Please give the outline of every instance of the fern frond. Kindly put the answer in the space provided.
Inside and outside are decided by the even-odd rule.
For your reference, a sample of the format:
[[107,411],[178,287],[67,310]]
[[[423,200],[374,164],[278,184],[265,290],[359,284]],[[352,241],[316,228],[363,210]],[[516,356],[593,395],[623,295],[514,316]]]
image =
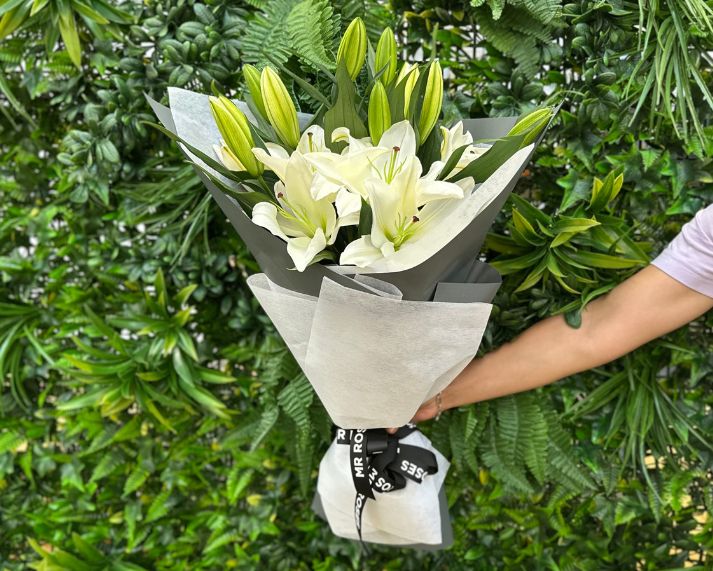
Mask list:
[[296,459],[297,474],[300,485],[300,489],[303,496],[307,498],[311,485],[312,475],[314,464],[314,448],[312,436],[308,431],[300,432],[296,442]]
[[309,409],[314,398],[314,392],[310,383],[304,375],[300,374],[297,378],[290,382],[278,395],[277,399],[280,406],[285,412],[295,423],[299,431],[304,432],[310,432],[311,428],[311,422],[309,413]]
[[533,26],[533,15],[526,9],[513,7],[504,11],[501,17],[497,19],[488,15],[480,19],[479,24],[481,31],[491,45],[504,54],[514,59],[517,64],[519,71],[529,78],[535,77],[539,70],[540,56],[538,42],[549,43],[552,38],[547,25]]
[[514,465],[508,462],[507,454],[504,450],[508,447],[503,445],[502,440],[496,430],[494,421],[490,421],[489,427],[484,449],[483,460],[497,478],[506,486],[525,493],[533,493],[533,489],[526,476],[521,466]]
[[242,43],[244,61],[255,64],[261,68],[270,63],[283,64],[290,56],[291,37],[286,25],[287,20],[294,6],[300,2],[296,0],[279,0],[266,3],[262,8],[262,12],[257,14],[247,28]]
[[335,69],[335,60],[333,49],[335,39],[339,31],[339,18],[334,15],[332,8],[327,0],[305,0],[294,7],[287,20],[287,28],[290,34],[292,51],[301,59],[309,64],[313,64],[330,69]]
[[98,481],[114,472],[119,466],[125,464],[125,459],[122,454],[118,453],[116,450],[112,450],[105,454],[104,454],[99,462],[95,467],[92,473],[90,480],[92,482]]
[[334,44],[340,28],[340,20],[327,0],[277,0],[265,4],[261,11],[249,25],[242,43],[244,59],[261,67],[268,64],[283,65],[293,54],[306,63],[334,69]]
[[540,23],[546,24],[559,17],[562,9],[562,4],[561,0],[524,0],[523,5],[532,16]]
[[171,494],[171,489],[166,489],[157,495],[151,503],[148,510],[145,521],[150,522],[157,520],[165,516],[169,511],[171,506],[168,501]]
[[548,443],[547,447],[548,463],[548,477],[568,487],[574,491],[579,492],[585,489],[594,489],[594,485],[590,478],[580,469],[568,436],[553,410],[545,409],[543,413],[545,417],[548,429]]
[[534,395],[529,393],[518,396],[528,400],[526,404],[527,414],[528,434],[523,454],[526,465],[539,484],[543,484],[546,476],[546,454],[548,435],[548,429],[546,421],[538,404]]
[[276,406],[269,406],[264,411],[256,428],[251,446],[251,450],[255,450],[260,444],[274,426],[278,419],[279,415],[279,408]]

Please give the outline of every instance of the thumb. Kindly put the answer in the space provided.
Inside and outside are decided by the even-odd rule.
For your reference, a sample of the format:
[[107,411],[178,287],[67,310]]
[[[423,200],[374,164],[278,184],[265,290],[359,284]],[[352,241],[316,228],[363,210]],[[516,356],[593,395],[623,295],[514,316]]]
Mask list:
[[421,406],[418,410],[414,416],[412,421],[416,423],[432,419],[437,415],[438,409],[435,398],[433,398],[421,405]]

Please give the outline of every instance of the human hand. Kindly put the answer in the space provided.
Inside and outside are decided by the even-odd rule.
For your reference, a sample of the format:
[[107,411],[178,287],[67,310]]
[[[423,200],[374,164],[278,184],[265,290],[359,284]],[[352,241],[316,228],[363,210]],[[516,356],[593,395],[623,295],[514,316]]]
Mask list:
[[[446,408],[443,401],[443,395],[448,390],[448,386],[443,392],[439,393],[434,397],[423,403],[416,412],[411,422],[416,423],[432,419],[433,418],[437,418]],[[391,434],[395,433],[398,429],[393,427],[385,429]]]

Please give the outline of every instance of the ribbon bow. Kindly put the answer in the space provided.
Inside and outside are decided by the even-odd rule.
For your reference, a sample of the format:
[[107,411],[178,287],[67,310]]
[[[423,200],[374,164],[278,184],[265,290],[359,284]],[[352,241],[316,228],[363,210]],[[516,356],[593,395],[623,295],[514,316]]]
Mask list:
[[362,518],[365,505],[367,499],[376,499],[373,492],[386,493],[404,488],[408,479],[420,484],[426,475],[435,474],[438,470],[436,458],[433,452],[417,446],[399,443],[401,439],[417,430],[416,425],[409,424],[398,429],[396,433],[390,434],[384,429],[337,429],[337,444],[350,445],[350,464],[352,477],[357,492],[354,507],[355,521],[359,540],[362,541]]

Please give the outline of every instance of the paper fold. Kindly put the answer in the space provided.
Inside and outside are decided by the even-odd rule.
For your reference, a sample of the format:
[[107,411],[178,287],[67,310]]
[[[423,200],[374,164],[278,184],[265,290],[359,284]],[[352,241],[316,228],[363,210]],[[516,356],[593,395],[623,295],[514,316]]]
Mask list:
[[351,428],[378,428],[388,426],[400,426],[409,422],[422,402],[450,383],[476,354],[492,308],[490,303],[417,302],[351,289],[328,279],[323,281],[319,296],[308,296],[277,286],[262,273],[248,277],[248,285],[274,324],[315,390],[336,425]]

